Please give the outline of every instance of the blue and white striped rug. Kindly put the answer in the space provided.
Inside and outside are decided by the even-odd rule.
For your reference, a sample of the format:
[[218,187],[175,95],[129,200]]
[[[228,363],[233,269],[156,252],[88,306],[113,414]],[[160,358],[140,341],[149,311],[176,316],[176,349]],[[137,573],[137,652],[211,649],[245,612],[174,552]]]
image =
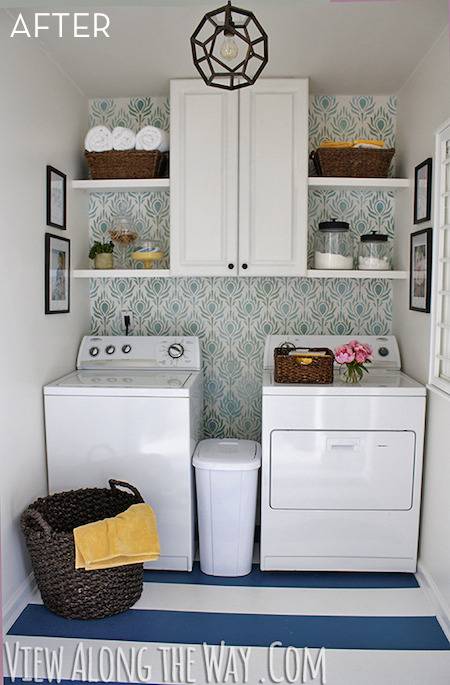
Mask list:
[[29,604],[11,628],[6,638],[6,666],[10,676],[40,676],[47,680],[57,677],[72,682],[90,681],[169,683],[218,683],[325,682],[329,685],[450,685],[450,645],[433,612],[427,591],[419,586],[414,575],[389,573],[261,573],[256,565],[249,576],[233,579],[204,576],[196,563],[193,573],[165,572],[146,572],[143,595],[133,609],[121,615],[94,621],[67,620],[50,613],[39,601]]

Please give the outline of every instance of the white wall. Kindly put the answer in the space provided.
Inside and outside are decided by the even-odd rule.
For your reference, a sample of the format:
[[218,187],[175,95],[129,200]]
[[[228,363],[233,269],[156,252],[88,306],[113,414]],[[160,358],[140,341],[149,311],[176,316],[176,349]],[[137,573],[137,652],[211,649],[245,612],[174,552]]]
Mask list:
[[87,101],[40,49],[35,41],[10,40],[7,30],[11,23],[4,11],[0,9],[0,84],[2,99],[0,118],[1,161],[0,170],[0,221],[1,239],[0,262],[0,289],[2,294],[0,314],[1,387],[0,414],[1,496],[3,587],[4,606],[8,610],[22,587],[29,572],[29,565],[19,528],[19,514],[35,497],[47,494],[42,396],[42,384],[73,368],[77,346],[81,335],[89,330],[89,311],[87,285],[71,280],[71,314],[44,315],[44,233],[48,231],[72,239],[72,263],[83,263],[87,244],[87,198],[68,192],[68,231],[46,228],[45,211],[46,163],[67,172],[69,178],[79,174],[82,136],[87,126]]
[[[450,510],[449,503],[450,481],[450,463],[448,447],[450,443],[450,400],[434,391],[429,391],[422,516],[419,557],[421,563],[434,582],[443,600],[450,610]],[[450,55],[448,35],[446,30],[398,93],[398,117],[397,121],[399,160],[399,174],[414,179],[414,166],[434,154],[434,134],[438,126],[450,117]],[[393,311],[394,333],[398,336],[405,371],[426,384],[428,377],[430,334],[430,315],[409,311],[408,282],[399,282],[394,285]],[[408,192],[400,193],[397,202],[397,261],[399,268],[408,268],[410,233],[432,224],[413,225],[413,188]]]

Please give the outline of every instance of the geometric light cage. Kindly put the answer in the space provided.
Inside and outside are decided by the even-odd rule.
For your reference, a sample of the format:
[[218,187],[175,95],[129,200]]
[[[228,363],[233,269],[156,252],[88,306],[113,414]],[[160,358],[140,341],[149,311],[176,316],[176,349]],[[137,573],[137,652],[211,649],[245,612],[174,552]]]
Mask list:
[[229,90],[233,90],[253,85],[268,62],[268,36],[261,25],[252,12],[232,6],[230,0],[226,5],[208,13],[204,16],[191,37],[191,45],[194,64],[207,85]]

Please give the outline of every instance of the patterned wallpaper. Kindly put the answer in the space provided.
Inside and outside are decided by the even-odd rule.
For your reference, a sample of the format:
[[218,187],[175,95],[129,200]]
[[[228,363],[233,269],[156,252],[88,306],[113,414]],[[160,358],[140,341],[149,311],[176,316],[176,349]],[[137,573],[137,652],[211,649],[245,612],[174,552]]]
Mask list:
[[133,334],[162,335],[198,335],[201,339],[205,376],[205,431],[207,436],[259,438],[260,430],[260,406],[262,362],[265,337],[269,334],[295,333],[300,334],[328,333],[345,334],[386,334],[390,331],[391,308],[391,291],[389,281],[378,280],[336,279],[331,280],[291,278],[230,278],[116,279],[91,281],[92,330],[96,334],[123,334],[120,323],[120,309],[130,308],[133,316]]
[[327,139],[343,140],[347,141],[361,138],[368,139],[372,138],[384,140],[386,147],[395,147],[396,119],[397,100],[395,96],[348,96],[323,95],[310,97],[309,118],[309,150],[316,148],[322,140]]
[[[286,333],[387,334],[391,328],[391,286],[388,280],[365,280],[286,278],[229,278],[116,279],[91,280],[92,333],[101,334],[121,334],[121,309],[131,309],[133,317],[133,334],[182,334],[197,335],[201,338],[205,376],[205,433],[207,437],[230,436],[259,439],[260,433],[260,386],[264,341],[268,334]],[[310,98],[311,147],[324,137],[383,137],[389,145],[394,145],[395,127],[395,99],[390,97],[351,97],[322,96]],[[394,199],[392,193],[375,193],[368,191],[338,191],[318,189],[310,191],[310,252],[312,247],[312,238],[320,220],[331,216],[350,221],[354,237],[375,228],[393,234]],[[169,235],[169,194],[163,192],[151,193],[98,193],[90,196],[90,240],[107,238],[111,220],[118,211],[119,202],[125,202],[141,237],[161,239],[168,265]],[[169,111],[167,98],[93,99],[90,104],[91,124],[124,125],[136,130],[150,122],[168,129]]]
[[159,97],[143,97],[108,99],[106,98],[89,100],[89,114],[90,126],[103,124],[109,127],[124,126],[130,128],[136,133],[145,125],[154,125],[169,131],[169,122],[170,114],[168,97],[161,96]]

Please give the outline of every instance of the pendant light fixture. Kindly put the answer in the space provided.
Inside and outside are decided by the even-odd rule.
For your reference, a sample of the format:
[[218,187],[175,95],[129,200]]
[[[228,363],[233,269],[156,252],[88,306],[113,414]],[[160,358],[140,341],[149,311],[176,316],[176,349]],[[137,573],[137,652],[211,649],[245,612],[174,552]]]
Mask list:
[[207,85],[230,90],[244,87],[254,84],[268,62],[268,36],[252,12],[234,7],[230,1],[226,5],[205,14],[203,18],[191,37],[191,45],[194,64]]

